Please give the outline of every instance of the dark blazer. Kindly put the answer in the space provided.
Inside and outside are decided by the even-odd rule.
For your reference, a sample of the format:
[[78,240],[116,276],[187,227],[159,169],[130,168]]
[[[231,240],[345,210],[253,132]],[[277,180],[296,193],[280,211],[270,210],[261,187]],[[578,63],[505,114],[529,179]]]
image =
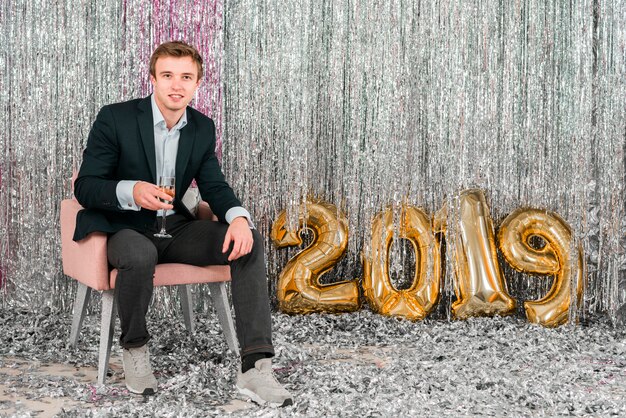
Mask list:
[[[133,211],[121,210],[117,199],[116,187],[119,180],[141,180],[156,184],[156,163],[151,99],[149,97],[105,106],[101,109],[90,131],[80,170],[75,183],[75,198],[86,209],[79,211],[73,239],[77,242],[93,231],[112,233],[128,228],[143,232],[154,227],[156,211],[147,210]],[[201,195],[221,221],[225,222],[225,214],[230,208],[242,205],[225,180],[215,153],[215,126],[212,120],[191,107],[187,107],[187,124],[180,133],[175,173],[176,178],[174,208],[192,220],[192,215],[182,203],[182,197],[195,177]]]

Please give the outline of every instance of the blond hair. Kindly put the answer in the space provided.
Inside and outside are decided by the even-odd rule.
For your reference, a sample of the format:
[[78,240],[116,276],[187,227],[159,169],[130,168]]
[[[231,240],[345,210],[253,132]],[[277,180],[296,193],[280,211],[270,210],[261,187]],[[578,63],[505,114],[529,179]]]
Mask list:
[[158,58],[166,56],[179,57],[191,57],[193,61],[197,64],[198,70],[198,81],[203,77],[203,60],[196,48],[182,41],[171,41],[163,43],[156,48],[150,59],[150,74],[154,77],[156,77],[155,68]]

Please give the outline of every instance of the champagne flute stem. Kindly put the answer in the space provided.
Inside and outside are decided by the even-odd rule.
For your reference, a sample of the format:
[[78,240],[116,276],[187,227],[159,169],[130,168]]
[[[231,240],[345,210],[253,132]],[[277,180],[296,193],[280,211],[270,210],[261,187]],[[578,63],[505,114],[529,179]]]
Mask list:
[[162,225],[161,229],[160,234],[164,234],[163,235],[167,234],[166,229],[166,217],[165,210],[162,215]]

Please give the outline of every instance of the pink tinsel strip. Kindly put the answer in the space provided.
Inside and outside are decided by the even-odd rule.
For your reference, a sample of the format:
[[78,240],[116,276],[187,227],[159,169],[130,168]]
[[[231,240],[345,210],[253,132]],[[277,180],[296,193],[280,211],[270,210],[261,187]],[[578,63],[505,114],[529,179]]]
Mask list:
[[[0,291],[4,289],[5,280],[4,279],[4,260],[6,260],[6,254],[2,254],[2,259],[0,259]],[[0,190],[2,190],[2,171],[0,167]]]
[[138,25],[138,36],[131,36],[127,30],[123,34],[122,47],[127,65],[132,65],[132,59],[135,63],[145,63],[146,74],[128,73],[124,91],[137,91],[141,97],[150,94],[152,90],[147,72],[151,53],[160,43],[172,40],[181,40],[189,43],[198,49],[204,60],[205,73],[203,83],[196,94],[193,106],[213,119],[216,123],[217,137],[217,150],[221,151],[222,121],[222,85],[221,63],[223,52],[222,20],[223,0],[211,0],[191,3],[179,0],[155,0],[147,7],[140,7],[131,0],[126,0],[123,5],[123,15],[127,25]]

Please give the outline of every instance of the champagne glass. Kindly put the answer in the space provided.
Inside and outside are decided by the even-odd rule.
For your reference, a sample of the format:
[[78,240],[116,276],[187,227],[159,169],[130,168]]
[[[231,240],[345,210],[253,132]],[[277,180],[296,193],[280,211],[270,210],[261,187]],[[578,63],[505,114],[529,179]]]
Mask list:
[[[172,204],[175,194],[175,177],[165,176],[160,176],[158,185],[159,189],[170,196],[170,200],[159,198],[163,203]],[[164,208],[162,211],[162,223],[161,230],[153,235],[156,237],[163,238],[171,238],[172,236],[166,232],[166,212],[167,212]]]

